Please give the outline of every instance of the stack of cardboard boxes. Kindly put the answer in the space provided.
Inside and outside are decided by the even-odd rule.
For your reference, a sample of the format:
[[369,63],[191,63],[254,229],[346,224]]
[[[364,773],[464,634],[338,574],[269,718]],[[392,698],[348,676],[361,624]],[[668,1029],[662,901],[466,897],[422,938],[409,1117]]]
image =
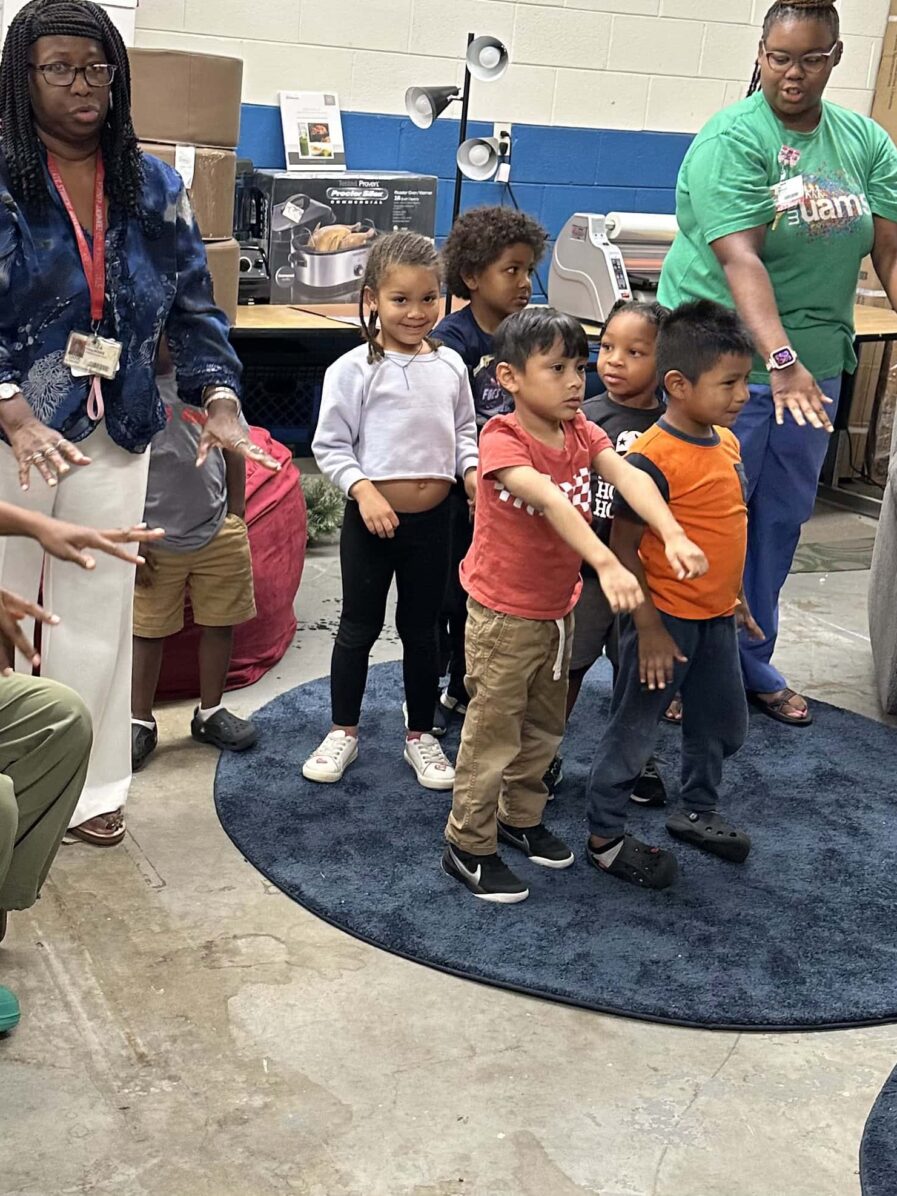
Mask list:
[[[844,461],[839,471],[842,476],[864,473],[881,486],[887,477],[891,438],[897,405],[897,350],[893,344],[866,344],[861,348],[848,429],[849,461]],[[871,115],[897,142],[897,0],[891,0],[890,17],[887,26]],[[891,306],[870,259],[866,258],[861,268],[857,296],[858,304],[887,308]]]
[[[100,5],[107,13],[121,34],[126,46],[133,46],[135,38],[136,14],[139,0],[102,0]],[[12,18],[27,4],[29,0],[2,0],[2,35],[4,39]]]
[[132,115],[142,149],[175,167],[184,179],[206,247],[216,302],[233,322],[236,316],[239,276],[239,247],[233,236],[236,149],[239,133],[242,77],[242,60],[232,58],[173,51],[136,49],[130,52],[132,80]]

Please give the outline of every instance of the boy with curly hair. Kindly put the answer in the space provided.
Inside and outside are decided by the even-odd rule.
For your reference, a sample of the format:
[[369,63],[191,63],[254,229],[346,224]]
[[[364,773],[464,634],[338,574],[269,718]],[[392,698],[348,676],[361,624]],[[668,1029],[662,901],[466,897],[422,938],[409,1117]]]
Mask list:
[[459,353],[470,372],[478,425],[482,426],[492,415],[505,413],[513,408],[512,400],[495,380],[492,347],[493,337],[504,318],[528,306],[532,293],[532,273],[544,254],[548,237],[547,231],[532,217],[516,210],[499,206],[484,206],[467,211],[456,221],[442,250],[447,286],[452,295],[469,300],[468,306],[444,318],[434,331],[434,336]]
[[[444,318],[434,329],[434,336],[461,356],[469,370],[478,430],[493,416],[513,411],[513,400],[496,380],[492,338],[504,319],[528,306],[532,293],[532,273],[546,251],[548,232],[532,217],[509,207],[483,206],[463,212],[452,228],[442,252],[447,288],[452,295],[469,300],[468,305]],[[449,676],[448,685],[437,703],[433,731],[442,735],[452,714],[462,718],[466,711],[464,638],[466,619],[466,598],[458,576],[458,568],[470,546],[472,534],[468,504],[462,487],[458,486],[453,494],[452,540],[452,567],[439,629]]]

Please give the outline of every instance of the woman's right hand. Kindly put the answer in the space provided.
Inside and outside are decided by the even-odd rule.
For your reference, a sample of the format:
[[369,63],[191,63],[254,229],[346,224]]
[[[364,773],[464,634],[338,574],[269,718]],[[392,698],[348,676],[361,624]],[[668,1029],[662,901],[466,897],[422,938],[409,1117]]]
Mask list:
[[20,420],[10,419],[7,412],[2,425],[17,461],[19,480],[22,490],[28,490],[30,470],[34,466],[48,486],[55,487],[63,476],[69,472],[72,466],[89,465],[91,460],[57,431],[47,427],[31,414],[30,413]]
[[810,372],[799,362],[782,370],[773,370],[770,374],[770,381],[777,425],[783,425],[786,410],[790,411],[796,424],[802,427],[807,425],[830,432],[834,429],[825,407],[832,402],[822,391]]

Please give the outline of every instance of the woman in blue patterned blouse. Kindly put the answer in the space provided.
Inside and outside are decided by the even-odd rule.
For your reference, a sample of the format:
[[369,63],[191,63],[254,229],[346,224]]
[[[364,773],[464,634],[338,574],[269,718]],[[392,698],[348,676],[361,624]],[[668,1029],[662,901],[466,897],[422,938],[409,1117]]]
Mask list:
[[[143,517],[150,440],[165,422],[153,375],[159,337],[165,332],[175,360],[180,394],[208,411],[198,465],[214,445],[278,466],[248,443],[238,422],[240,365],[228,341],[228,321],[213,301],[204,247],[181,178],[165,164],[140,152],[130,117],[130,73],[122,39],[103,9],[87,0],[33,0],[11,22],[0,65],[0,426],[0,500],[93,526],[133,525]],[[60,626],[44,629],[43,673],[79,691],[94,718],[95,743],[86,784],[71,825],[75,837],[101,846],[120,842],[124,835],[123,809],[130,782],[130,689],[133,570],[115,559],[99,559],[89,584],[58,572],[32,540],[7,538],[0,541],[0,585],[34,599],[43,578],[44,600],[61,618]]]

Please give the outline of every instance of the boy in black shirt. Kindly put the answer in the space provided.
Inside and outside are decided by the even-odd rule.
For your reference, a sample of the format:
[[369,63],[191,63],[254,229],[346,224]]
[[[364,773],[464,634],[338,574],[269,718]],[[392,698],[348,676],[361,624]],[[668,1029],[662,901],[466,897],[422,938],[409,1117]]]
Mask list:
[[[659,397],[655,349],[658,330],[667,313],[659,304],[621,300],[612,310],[602,331],[597,368],[608,393],[584,402],[583,414],[605,431],[617,452],[624,455],[632,444],[658,420],[664,409]],[[605,652],[616,670],[616,620],[593,570],[584,561],[582,569],[583,589],[576,610],[567,697],[567,720],[573,710],[586,673]],[[614,488],[593,473],[591,478],[593,530],[603,543],[610,545]],[[666,795],[652,759],[646,767],[632,796],[639,804],[663,804]],[[563,779],[562,757],[556,755],[544,779],[552,795]]]

